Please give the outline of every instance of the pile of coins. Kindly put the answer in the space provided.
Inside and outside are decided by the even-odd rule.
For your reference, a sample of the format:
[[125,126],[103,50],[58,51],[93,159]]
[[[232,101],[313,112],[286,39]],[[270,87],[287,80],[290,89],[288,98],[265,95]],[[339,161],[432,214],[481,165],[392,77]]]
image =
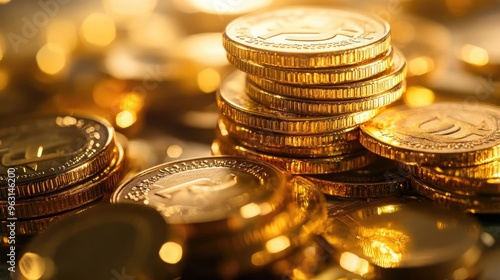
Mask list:
[[[294,174],[323,174],[323,176],[311,176],[325,193],[338,196],[357,197],[383,196],[401,192],[406,185],[387,177],[398,168],[394,163],[379,158],[366,150],[359,142],[359,132],[358,125],[376,116],[382,108],[391,104],[400,98],[405,90],[406,61],[403,55],[391,46],[390,27],[385,21],[367,14],[326,8],[304,7],[291,7],[240,17],[228,25],[223,36],[223,42],[229,62],[248,74],[237,71],[222,82],[216,97],[220,116],[216,137],[212,149],[213,154],[237,155],[269,162],[281,167]],[[368,167],[353,173],[370,163]]]
[[58,115],[45,116],[25,118],[11,121],[0,125],[0,149],[1,153],[0,176],[0,224],[2,235],[2,251],[15,244],[16,250],[21,249],[23,241],[27,241],[32,236],[45,230],[50,224],[93,207],[99,202],[107,199],[124,176],[125,166],[123,140],[116,142],[114,131],[108,122],[102,119],[90,116]]
[[[163,215],[172,231],[180,233],[174,243],[181,244],[182,252],[171,264],[178,264],[184,267],[181,277],[191,279],[205,278],[216,279],[232,279],[244,276],[248,279],[263,278],[280,278],[306,260],[314,259],[320,252],[321,247],[315,241],[315,236],[326,216],[325,198],[315,187],[313,183],[301,177],[295,177],[287,172],[268,163],[236,157],[208,157],[162,164],[141,172],[122,184],[113,194],[112,203],[145,205],[155,208]],[[304,265],[301,270],[304,274],[308,274],[308,266]]]
[[465,102],[434,103],[428,106],[412,108],[405,106],[398,106],[385,111],[370,121],[362,125],[360,141],[369,150],[382,156],[402,163],[402,168],[414,174],[410,184],[417,192],[441,205],[473,213],[500,213],[500,179],[499,175],[500,141],[500,107],[483,104],[470,104]]

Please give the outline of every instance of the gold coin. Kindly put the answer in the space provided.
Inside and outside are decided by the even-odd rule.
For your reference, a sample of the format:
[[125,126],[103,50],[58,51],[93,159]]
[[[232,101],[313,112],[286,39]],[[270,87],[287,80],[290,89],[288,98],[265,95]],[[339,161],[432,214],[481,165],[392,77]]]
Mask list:
[[474,266],[485,246],[482,241],[482,228],[478,221],[472,217],[462,213],[437,207],[431,203],[407,198],[392,197],[374,200],[342,209],[335,207],[329,209],[330,218],[325,221],[325,238],[334,248],[333,258],[337,260],[342,268],[368,279],[404,279],[409,277],[413,279],[452,279],[452,275],[458,270],[470,277],[474,276]]
[[116,185],[121,181],[125,173],[125,166],[123,150],[120,145],[116,145],[114,152],[114,156],[109,165],[98,174],[86,181],[66,188],[62,190],[45,195],[32,197],[25,199],[16,201],[15,212],[9,210],[7,201],[0,201],[0,218],[15,217],[19,219],[27,219],[46,216],[71,210],[92,202],[97,200],[115,189]]
[[500,160],[487,163],[468,167],[456,168],[449,168],[433,166],[401,165],[407,170],[414,174],[418,178],[426,182],[439,186],[444,190],[463,195],[500,195]]
[[[9,191],[7,182],[15,182],[14,195],[18,198],[24,198],[30,196],[52,192],[82,181],[100,171],[111,161],[115,144],[113,140],[114,134],[112,126],[104,119],[86,116],[56,115],[22,119],[6,122],[0,125],[0,150],[3,150],[0,162],[0,181],[5,183],[0,183],[0,199],[7,199]],[[16,177],[6,178],[7,169],[12,169]]]
[[254,62],[262,65],[289,68],[315,68],[357,64],[375,57],[387,51],[390,47],[390,28],[387,22],[368,14],[361,12],[340,10],[324,7],[291,7],[243,16],[233,21],[227,26],[223,35],[223,45],[228,53],[240,59]]
[[406,89],[406,84],[404,81],[387,91],[379,94],[364,98],[356,99],[328,101],[324,100],[307,100],[287,97],[268,92],[260,88],[249,80],[247,83],[247,94],[254,100],[270,108],[277,110],[309,115],[333,115],[359,112],[376,109],[393,103],[402,96]]
[[314,174],[335,173],[342,172],[362,167],[368,164],[374,160],[374,154],[367,151],[363,151],[339,156],[310,158],[304,157],[290,157],[268,154],[249,149],[235,142],[227,137],[216,136],[216,138],[212,144],[212,154],[216,155],[220,154],[225,155],[239,156],[256,160],[267,162],[282,168],[293,174]]
[[289,174],[267,163],[236,157],[229,157],[208,157],[172,162],[158,165],[138,174],[121,185],[113,194],[112,203],[122,203],[145,204],[158,210],[170,224],[186,229],[193,236],[216,232],[239,229],[260,220],[270,219],[285,206],[284,195]]
[[332,174],[311,175],[305,177],[313,182],[326,194],[343,197],[352,198],[359,198],[380,197],[405,193],[408,189],[408,181],[410,173],[404,170],[395,162],[378,156],[375,161],[364,167],[357,169],[340,173]]
[[356,113],[332,116],[310,116],[278,111],[271,109],[256,102],[249,98],[245,91],[245,74],[239,71],[237,71],[232,74],[222,81],[220,88],[216,96],[217,105],[221,113],[226,117],[237,123],[254,128],[275,133],[294,134],[306,135],[327,133],[356,126],[374,117],[380,111],[377,109]]
[[368,150],[385,157],[406,163],[411,163],[452,167],[460,167],[490,162],[500,157],[500,111],[499,107],[482,104],[469,104],[464,102],[435,103],[427,106],[413,108],[406,106],[399,106],[386,110],[370,121],[360,126],[361,130],[360,141]]
[[[248,148],[267,153],[278,155],[304,157],[321,157],[334,156],[356,152],[364,149],[364,147],[360,144],[358,140],[329,142],[324,146],[309,146],[299,147],[295,146],[289,147],[281,145],[271,145],[265,140],[261,141],[257,138],[248,138],[244,137],[243,133],[238,133],[238,131],[244,131],[251,134],[251,130],[240,126],[226,119],[227,121],[219,120],[217,128],[219,133],[222,135],[230,135],[242,145]],[[236,130],[236,134],[231,133],[230,130]],[[229,130],[225,123],[228,123],[231,128]],[[342,134],[336,134],[336,136],[340,136]],[[293,136],[298,138],[301,136]],[[274,138],[272,136],[268,138]]]
[[392,64],[393,52],[391,48],[387,53],[373,59],[360,64],[331,68],[292,68],[288,69],[271,67],[258,64],[249,61],[243,60],[229,54],[227,56],[228,60],[240,70],[249,74],[266,78],[277,82],[300,85],[333,85],[354,82],[369,78],[388,70]]
[[477,195],[479,196],[464,195],[444,190],[440,187],[423,181],[414,177],[411,177],[410,182],[413,189],[421,195],[430,199],[436,203],[445,207],[459,209],[469,213],[488,214],[500,214],[500,196],[485,196]]
[[376,76],[372,77],[368,80],[344,84],[324,86],[315,85],[305,86],[280,83],[257,76],[252,75],[248,75],[248,79],[264,90],[275,93],[279,95],[303,99],[326,100],[352,99],[357,98],[363,98],[378,94],[389,90],[404,80],[406,73],[406,60],[402,53],[398,50],[394,48],[393,64],[391,68]]

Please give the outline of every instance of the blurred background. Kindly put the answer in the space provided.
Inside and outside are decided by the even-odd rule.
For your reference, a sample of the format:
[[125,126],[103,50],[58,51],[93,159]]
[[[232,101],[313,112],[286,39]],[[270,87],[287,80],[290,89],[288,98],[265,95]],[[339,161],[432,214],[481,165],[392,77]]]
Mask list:
[[134,158],[135,169],[142,169],[170,160],[209,155],[217,118],[214,94],[222,78],[234,69],[227,62],[221,42],[221,33],[230,21],[246,13],[287,5],[314,4],[365,10],[390,22],[394,45],[402,50],[408,61],[408,91],[400,102],[415,106],[451,99],[472,103],[481,102],[500,104],[500,2],[492,0],[379,0],[375,1],[235,0],[40,0],[36,1],[0,0],[0,118],[5,119],[26,114],[54,112],[96,114],[108,119],[116,129],[130,139],[130,157]]

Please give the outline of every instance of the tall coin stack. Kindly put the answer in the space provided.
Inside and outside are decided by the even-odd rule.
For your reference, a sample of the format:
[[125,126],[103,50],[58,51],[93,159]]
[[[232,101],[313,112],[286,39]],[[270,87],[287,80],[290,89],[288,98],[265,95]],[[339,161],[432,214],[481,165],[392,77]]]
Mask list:
[[123,143],[116,142],[113,128],[107,121],[91,116],[52,115],[48,116],[25,118],[3,123],[0,127],[0,185],[0,224],[2,236],[2,250],[11,250],[14,245],[16,252],[32,236],[43,231],[52,223],[95,206],[96,202],[111,194],[119,181],[123,178],[125,171]]
[[414,108],[403,106],[393,107],[361,126],[361,143],[371,151],[380,155],[403,163],[403,168],[414,174],[410,184],[417,192],[441,205],[451,208],[457,208],[467,212],[476,213],[500,213],[500,179],[499,175],[500,141],[500,107],[486,104],[472,104],[465,102],[435,103],[427,106]]
[[339,10],[326,7],[291,7],[240,17],[228,25],[223,36],[223,44],[227,52],[228,60],[244,73],[237,71],[224,80],[216,97],[220,116],[216,139],[212,148],[214,154],[232,154],[265,161],[278,165],[294,174],[324,174],[318,177],[312,176],[327,194],[354,197],[381,196],[401,191],[402,185],[388,185],[385,177],[377,173],[380,186],[365,181],[369,187],[359,190],[357,182],[350,182],[348,186],[338,181],[332,173],[348,172],[374,163],[361,173],[371,172],[371,168],[382,165],[384,171],[395,168],[394,163],[377,158],[360,144],[358,125],[376,116],[382,108],[399,99],[405,91],[406,62],[404,56],[397,50],[391,47],[390,27],[385,21],[364,13]]

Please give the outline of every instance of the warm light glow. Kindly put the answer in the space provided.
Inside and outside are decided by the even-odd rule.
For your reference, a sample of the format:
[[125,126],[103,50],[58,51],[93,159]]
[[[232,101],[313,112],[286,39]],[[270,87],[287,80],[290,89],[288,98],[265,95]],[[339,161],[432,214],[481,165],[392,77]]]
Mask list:
[[0,0],[0,4],[6,4],[10,2],[12,0]]
[[453,272],[453,279],[456,280],[463,280],[470,279],[471,274],[470,276],[468,269],[464,267],[458,269]]
[[39,69],[46,74],[53,75],[58,73],[65,67],[66,63],[66,52],[64,48],[56,44],[48,43],[39,50],[36,55],[36,59]]
[[481,235],[481,239],[485,245],[487,245],[489,247],[493,246],[495,242],[496,242],[494,237],[488,233],[487,232],[483,232]]
[[9,73],[4,69],[0,69],[0,91],[4,90],[8,85],[10,80]]
[[166,152],[168,157],[171,158],[178,158],[182,155],[183,151],[182,147],[174,144],[175,145],[172,145],[167,148],[167,152]]
[[250,12],[263,7],[267,6],[272,3],[272,0],[255,0],[251,1],[211,0],[187,0],[185,2],[193,7],[198,10],[206,13],[217,14],[238,14]]
[[430,72],[434,69],[434,62],[430,57],[426,56],[422,56],[414,58],[413,58],[408,61],[408,74],[411,76],[420,76],[426,74]]
[[489,63],[489,58],[487,50],[477,46],[469,44],[465,44],[461,49],[460,54],[460,58],[464,61],[471,64],[478,66],[483,66]]
[[3,59],[6,48],[5,41],[5,39],[1,33],[0,36],[0,62]]
[[391,25],[391,39],[396,46],[401,48],[407,45],[412,42],[415,38],[415,29],[414,25],[407,21],[401,20],[400,21],[392,22]]
[[129,34],[131,41],[134,45],[146,48],[160,48],[164,51],[166,46],[172,46],[177,44],[181,36],[181,30],[176,20],[170,17],[167,17],[163,14],[152,14],[147,17],[142,18],[129,27]]
[[407,245],[409,241],[409,237],[402,232],[388,228],[370,228],[360,227],[358,230],[358,242],[363,251],[364,255],[370,258],[373,263],[379,266],[388,268],[389,267],[397,267],[401,261]]
[[227,129],[225,124],[220,120],[219,119],[218,124],[219,130],[222,136],[228,136],[229,133]]
[[266,215],[270,213],[273,209],[273,208],[269,203],[265,202],[261,204],[260,205],[260,214],[262,215]]
[[116,33],[116,28],[113,20],[108,16],[104,14],[100,13],[91,13],[83,22],[81,28],[81,33],[85,41],[95,46],[104,47],[108,45],[115,39]]
[[273,253],[277,253],[284,250],[290,246],[290,241],[288,237],[283,235],[276,237],[266,242],[266,248],[268,252]]
[[[29,252],[24,253],[19,261],[19,269],[22,276],[29,280],[37,280],[42,278],[46,272],[46,265],[44,259],[40,255]],[[45,279],[49,279],[46,276]]]
[[221,43],[222,37],[222,33],[217,32],[215,33],[202,33],[189,36],[182,40],[179,49],[182,53],[183,57],[199,64],[211,67],[221,67],[229,65],[229,63],[226,57],[226,53]]
[[120,102],[120,106],[119,106],[121,110],[128,110],[137,112],[137,111],[141,110],[144,105],[144,101],[142,95],[136,92],[132,92],[125,95]]
[[159,252],[159,255],[162,260],[166,263],[171,264],[175,264],[179,262],[182,258],[183,254],[183,249],[181,245],[175,242],[167,242],[162,245],[162,246]]
[[119,15],[128,16],[133,16],[146,15],[152,12],[155,8],[157,4],[157,0],[104,0],[104,6],[107,11],[111,13],[115,13]]
[[46,30],[47,34],[47,43],[51,43],[56,44],[64,48],[68,52],[74,49],[77,43],[77,39],[76,34],[77,27],[75,25],[72,21],[64,20],[54,20],[48,25]]
[[378,215],[394,213],[395,212],[398,210],[397,206],[393,205],[387,205],[385,206],[377,207],[377,211]]
[[354,254],[349,252],[344,252],[341,256],[339,262],[340,266],[346,270],[362,276],[367,274],[370,270],[369,263],[368,261],[362,258],[361,258]]
[[201,91],[208,93],[214,92],[218,88],[220,81],[220,76],[218,72],[211,68],[208,68],[198,73],[197,79],[198,85]]
[[429,105],[433,103],[435,99],[435,95],[433,91],[427,88],[419,86],[411,86],[407,88],[407,91],[404,96],[404,100],[406,105],[413,107],[417,107],[422,106]]
[[212,155],[221,155],[219,143],[215,141],[213,141],[211,145],[211,151]]
[[117,114],[115,119],[116,125],[122,128],[126,128],[129,127],[135,123],[137,119],[136,113],[132,111],[127,110],[123,110],[125,111],[122,111]]
[[240,208],[240,212],[242,217],[245,218],[252,218],[259,215],[261,212],[260,206],[255,203],[250,203]]

